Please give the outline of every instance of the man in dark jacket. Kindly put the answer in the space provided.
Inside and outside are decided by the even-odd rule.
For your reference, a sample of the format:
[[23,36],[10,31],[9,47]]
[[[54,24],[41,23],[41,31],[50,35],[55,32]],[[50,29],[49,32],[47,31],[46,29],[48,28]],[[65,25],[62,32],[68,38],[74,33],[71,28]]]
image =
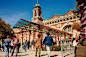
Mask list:
[[48,54],[48,57],[50,57],[50,48],[53,44],[53,40],[51,36],[50,37],[50,33],[47,33],[47,35],[44,40],[43,43],[44,44],[46,45],[46,49]]

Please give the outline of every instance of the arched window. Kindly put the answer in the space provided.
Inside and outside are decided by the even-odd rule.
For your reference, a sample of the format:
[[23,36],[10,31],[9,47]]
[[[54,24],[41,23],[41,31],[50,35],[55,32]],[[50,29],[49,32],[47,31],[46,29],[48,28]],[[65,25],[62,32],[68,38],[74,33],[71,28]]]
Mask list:
[[73,18],[75,19],[77,17],[74,16]]
[[56,20],[55,23],[57,22]]
[[34,10],[34,16],[36,16],[36,10]]
[[65,19],[62,20],[65,21]]
[[51,22],[50,23],[51,25]]
[[66,19],[69,20],[69,18]]
[[54,22],[55,21],[51,22],[54,23]]
[[59,20],[58,21],[59,23]]
[[38,16],[41,16],[41,11],[39,7],[38,12]]
[[72,17],[69,18],[72,19]]
[[80,18],[80,16],[76,16],[79,18]]
[[72,32],[72,26],[71,25],[67,25],[62,29],[66,32]]
[[60,21],[62,21],[61,19]]

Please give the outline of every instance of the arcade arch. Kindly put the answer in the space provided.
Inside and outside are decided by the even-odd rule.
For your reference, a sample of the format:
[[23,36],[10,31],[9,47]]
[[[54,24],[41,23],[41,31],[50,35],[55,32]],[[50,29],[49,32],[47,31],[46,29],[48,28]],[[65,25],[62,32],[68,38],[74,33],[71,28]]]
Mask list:
[[72,28],[73,23],[69,22],[71,23],[67,23],[63,25],[61,29],[66,32],[72,32],[73,29]]

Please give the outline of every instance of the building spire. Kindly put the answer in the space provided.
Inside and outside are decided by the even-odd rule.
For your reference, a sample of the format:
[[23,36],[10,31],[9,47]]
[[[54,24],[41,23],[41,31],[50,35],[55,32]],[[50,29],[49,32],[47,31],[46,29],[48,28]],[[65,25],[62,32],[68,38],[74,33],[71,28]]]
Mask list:
[[39,2],[39,0],[37,0],[37,5]]
[[36,2],[37,2],[35,6],[40,6],[39,1],[40,0],[36,0]]

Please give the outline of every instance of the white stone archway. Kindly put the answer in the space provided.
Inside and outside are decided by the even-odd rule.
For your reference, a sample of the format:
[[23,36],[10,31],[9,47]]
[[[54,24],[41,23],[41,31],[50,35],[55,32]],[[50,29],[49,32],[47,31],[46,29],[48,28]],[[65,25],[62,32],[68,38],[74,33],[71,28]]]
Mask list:
[[70,30],[71,31],[66,31],[67,32],[72,32],[72,27],[73,23],[72,22],[68,22],[64,24],[61,28],[61,30],[63,30],[64,32],[64,29]]

